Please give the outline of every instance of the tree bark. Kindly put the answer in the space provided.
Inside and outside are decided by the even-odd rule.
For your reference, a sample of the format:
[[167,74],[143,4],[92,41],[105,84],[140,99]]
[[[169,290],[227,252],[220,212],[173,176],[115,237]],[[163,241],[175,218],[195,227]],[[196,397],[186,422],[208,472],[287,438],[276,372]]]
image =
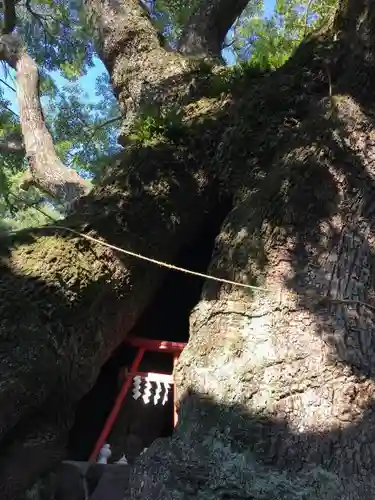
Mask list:
[[[175,375],[180,399],[180,423],[172,440],[156,442],[135,466],[126,499],[227,498],[301,498],[373,499],[375,492],[372,465],[374,459],[373,364],[374,278],[373,231],[374,85],[372,67],[374,4],[356,0],[355,13],[347,1],[334,25],[309,38],[282,69],[220,99],[203,98],[185,110],[189,119],[178,144],[165,140],[146,149],[139,147],[130,152],[128,163],[114,168],[103,185],[82,201],[79,212],[63,224],[90,232],[106,241],[172,263],[177,252],[196,233],[203,214],[214,212],[220,193],[233,196],[235,204],[219,234],[209,272],[214,275],[262,286],[270,291],[247,294],[237,288],[206,282],[201,301],[191,315],[190,340]],[[0,400],[0,424],[3,454],[0,483],[8,486],[2,497],[15,499],[36,473],[35,469],[10,477],[7,458],[14,460],[35,443],[31,430],[36,425],[58,437],[69,427],[69,407],[88,389],[103,362],[124,337],[153,296],[164,275],[160,269],[111,250],[45,229],[43,234],[29,231],[1,244],[4,265],[1,272],[0,327],[2,344]],[[113,54],[128,26],[120,16],[121,27],[115,33],[101,20],[109,38],[103,56]],[[42,420],[37,410],[49,407],[50,397],[68,409],[61,424],[52,413]],[[49,455],[42,445],[37,470],[46,466]],[[20,428],[33,414],[32,428]],[[9,442],[18,443],[17,451],[9,452]]]
[[8,34],[12,32],[14,30],[16,22],[16,15],[15,6],[17,2],[13,0],[3,0],[2,2],[3,14],[4,17],[3,22],[2,33],[4,34]]
[[374,290],[374,172],[373,71],[366,61],[373,60],[374,6],[371,2],[348,2],[337,18],[334,31],[327,29],[305,42],[283,68],[242,97],[232,111],[233,123],[224,139],[219,162],[228,166],[223,183],[231,189],[236,202],[218,236],[209,274],[268,288],[269,292],[245,293],[238,288],[206,281],[201,301],[191,315],[190,339],[175,374],[180,401],[178,430],[169,442],[158,442],[134,468],[126,499],[151,498],[175,499],[185,495],[197,498],[293,498],[372,499],[375,493],[375,483],[372,470],[374,459]]
[[[101,366],[132,327],[160,284],[164,274],[160,268],[107,249],[97,244],[88,244],[66,233],[46,228],[42,233],[32,231],[20,234],[11,241],[3,240],[1,246],[2,259],[0,311],[3,355],[1,359],[0,414],[0,436],[4,440],[20,433],[28,419],[52,395],[59,399],[75,402],[91,387]],[[63,225],[87,232],[102,240],[163,261],[172,261],[180,248],[187,243],[210,211],[214,210],[217,202],[216,165],[210,163],[209,143],[215,148],[215,126],[210,127],[208,121],[203,121],[198,133],[205,145],[196,157],[186,146],[160,145],[148,150],[140,149],[133,152],[130,162],[121,164],[103,186],[84,199],[78,209],[78,214],[65,221]],[[7,491],[2,491],[2,498],[16,498],[32,478],[25,470],[14,472],[14,481],[4,480],[9,476],[0,468],[0,485],[7,484]],[[61,423],[61,431],[65,431],[67,424]],[[44,467],[50,466],[45,455]]]
[[30,172],[35,184],[55,199],[67,205],[83,195],[87,194],[90,189],[90,184],[74,170],[65,166],[58,157],[55,150],[52,137],[45,124],[39,96],[39,79],[37,65],[30,56],[25,53],[19,57],[16,66],[17,94],[20,110],[20,120]]
[[89,24],[95,28],[95,36],[97,43],[97,50],[111,77],[111,82],[124,119],[122,130],[119,141],[124,144],[136,118],[142,116],[142,112],[161,112],[166,109],[186,103],[191,98],[197,71],[197,61],[187,59],[160,46],[158,34],[138,0],[129,0],[123,3],[116,0],[107,0],[103,2],[96,0],[84,0]]
[[197,11],[193,13],[183,31],[179,45],[179,51],[185,55],[212,57],[220,59],[223,42],[227,33],[235,21],[241,14],[249,2],[249,0],[204,0],[199,3]]
[[[6,61],[10,66],[16,70],[17,95],[20,111],[20,121],[25,150],[29,166],[28,181],[24,183],[25,187],[33,184],[39,187],[50,196],[69,207],[74,200],[89,192],[91,185],[73,169],[68,168],[61,162],[56,153],[51,135],[46,126],[41,106],[39,91],[39,75],[36,63],[26,52],[21,41],[16,35],[10,34],[0,35],[0,60]],[[13,26],[13,23],[5,23],[5,26]]]

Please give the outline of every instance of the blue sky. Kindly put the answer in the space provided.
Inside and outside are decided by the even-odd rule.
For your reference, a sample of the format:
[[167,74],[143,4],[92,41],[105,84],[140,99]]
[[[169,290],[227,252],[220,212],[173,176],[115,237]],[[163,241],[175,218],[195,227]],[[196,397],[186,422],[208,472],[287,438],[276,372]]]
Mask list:
[[[87,99],[91,102],[95,102],[99,99],[95,92],[95,84],[97,77],[106,71],[100,59],[95,58],[94,63],[94,67],[89,70],[86,75],[85,75],[78,80],[79,85],[87,92]],[[4,91],[4,97],[11,102],[11,108],[18,113],[18,108],[15,93],[7,88],[0,82]],[[264,5],[264,13],[265,17],[269,17],[273,12],[276,0],[265,0]],[[54,72],[52,75],[56,83],[60,88],[70,83],[65,79],[63,78],[59,72]],[[228,50],[222,53],[228,64],[233,64],[235,61],[233,56]],[[5,76],[2,68],[0,66],[0,78],[4,79]],[[8,79],[7,82],[13,86],[15,86],[14,82]]]

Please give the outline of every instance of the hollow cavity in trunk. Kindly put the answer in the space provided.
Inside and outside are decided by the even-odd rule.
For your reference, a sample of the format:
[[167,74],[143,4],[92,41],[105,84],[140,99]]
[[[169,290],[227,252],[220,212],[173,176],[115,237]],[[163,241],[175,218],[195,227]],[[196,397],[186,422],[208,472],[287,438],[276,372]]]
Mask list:
[[[171,270],[167,270],[162,284],[153,301],[146,309],[131,334],[138,337],[179,342],[187,342],[189,338],[189,317],[191,311],[200,299],[204,279],[199,277]],[[124,377],[124,368],[130,367],[137,353],[136,349],[123,344],[117,349],[103,367],[95,385],[77,406],[75,423],[70,433],[68,448],[68,460],[87,460],[112,408]],[[173,431],[173,390],[169,389],[167,403],[161,404],[163,393],[157,403],[151,402],[145,404],[142,399],[133,400],[131,386],[111,433],[107,440],[112,445],[112,454],[111,461],[116,461],[124,455],[130,463],[157,438],[170,436]],[[226,200],[214,212],[211,219],[202,226],[195,237],[180,253],[172,264],[206,274],[211,257],[216,236],[225,217],[231,208],[231,202]],[[172,373],[173,367],[173,357],[162,353],[146,353],[138,371]]]

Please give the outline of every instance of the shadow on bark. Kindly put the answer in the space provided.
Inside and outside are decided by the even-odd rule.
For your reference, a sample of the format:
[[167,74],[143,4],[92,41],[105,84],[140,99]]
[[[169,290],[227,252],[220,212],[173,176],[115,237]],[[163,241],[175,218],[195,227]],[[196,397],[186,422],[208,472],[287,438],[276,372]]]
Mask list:
[[[36,471],[48,469],[56,459],[50,450],[47,436],[43,445],[33,437],[36,424],[48,435],[56,433],[60,457],[66,453],[61,447],[64,441],[62,436],[71,425],[71,408],[92,386],[103,364],[133,326],[158,288],[165,274],[163,269],[79,238],[66,232],[47,227],[39,230],[26,230],[2,239],[0,249],[2,263],[0,308],[1,314],[1,379],[0,400],[2,404],[0,427],[5,454],[0,471],[0,487],[3,498],[17,498],[35,477]],[[214,166],[207,168],[218,127],[203,121],[193,132],[202,138],[210,132],[205,151],[191,152],[189,144],[162,143],[150,148],[134,147],[130,162],[121,164],[94,193],[82,201],[76,213],[64,221],[63,225],[98,237],[111,244],[164,261],[173,262],[180,249],[191,240],[221,202]],[[48,417],[49,397],[68,413],[56,423],[54,414]],[[25,446],[35,454],[33,465],[27,470],[19,464]]]
[[[288,426],[285,420],[260,413],[252,413],[243,405],[222,404],[207,395],[191,391],[183,397],[181,419],[172,440],[158,440],[137,463],[131,474],[129,488],[124,496],[126,500],[133,498],[160,498],[173,499],[183,494],[204,498],[298,499],[317,499],[368,498],[369,493],[362,481],[362,476],[371,473],[373,461],[363,462],[361,455],[369,429],[373,427],[373,404],[366,408],[360,423],[341,429],[333,429],[328,432],[300,432]],[[328,461],[336,472],[332,473],[327,470]],[[164,477],[162,481],[154,478]]]
[[[247,283],[262,284],[271,278],[297,297],[293,307],[314,315],[315,324],[311,329],[333,348],[332,357],[364,378],[353,386],[353,394],[342,395],[343,404],[356,400],[356,408],[363,408],[355,423],[327,432],[294,432],[283,419],[251,415],[246,407],[220,405],[191,393],[181,405],[182,421],[170,447],[153,463],[149,453],[142,460],[147,472],[133,477],[134,492],[141,488],[144,499],[155,467],[169,478],[161,487],[165,498],[173,498],[175,474],[192,483],[190,495],[202,490],[220,488],[220,482],[196,456],[200,447],[226,475],[221,453],[212,453],[215,437],[210,436],[211,429],[219,431],[219,442],[225,445],[233,490],[228,494],[219,489],[221,498],[233,498],[239,489],[237,474],[247,474],[244,468],[232,469],[242,458],[237,454],[253,452],[242,463],[258,460],[263,465],[299,472],[303,463],[320,464],[336,472],[360,449],[361,458],[349,466],[352,474],[367,474],[366,452],[372,461],[370,444],[373,440],[372,379],[373,309],[358,302],[371,302],[373,287],[372,199],[373,191],[372,142],[361,148],[365,137],[375,128],[366,100],[367,118],[362,114],[362,89],[339,78],[340,71],[332,71],[333,81],[343,98],[327,97],[328,86],[324,58],[332,45],[321,42],[311,61],[312,49],[317,47],[311,42],[298,50],[294,59],[277,73],[256,83],[244,96],[220,105],[218,111],[192,119],[181,141],[134,149],[127,164],[117,167],[94,193],[83,200],[77,212],[62,224],[93,234],[112,244],[173,263],[178,253],[197,233],[201,225],[220,204],[221,196],[234,196],[236,201],[221,229],[228,238],[218,238],[211,266],[212,274],[231,279],[246,276]],[[62,232],[48,229],[25,231],[3,242],[0,249],[4,265],[1,276],[2,374],[0,428],[5,443],[30,414],[43,407],[52,393],[75,404],[91,387],[101,367],[152,300],[165,274],[164,270]],[[8,482],[3,498],[14,498],[35,475],[34,469]],[[219,285],[207,283],[202,298],[214,302],[219,298]],[[0,483],[13,472],[8,463],[0,469]],[[167,459],[178,452],[185,472]],[[53,423],[58,430],[70,426],[70,413],[65,417],[66,425]],[[20,454],[30,437],[21,437]],[[241,491],[250,486],[252,470]],[[43,468],[48,466],[51,457],[47,452]],[[341,473],[342,484],[347,483],[344,469]],[[53,415],[42,428],[47,431]],[[36,446],[31,432],[30,446]]]

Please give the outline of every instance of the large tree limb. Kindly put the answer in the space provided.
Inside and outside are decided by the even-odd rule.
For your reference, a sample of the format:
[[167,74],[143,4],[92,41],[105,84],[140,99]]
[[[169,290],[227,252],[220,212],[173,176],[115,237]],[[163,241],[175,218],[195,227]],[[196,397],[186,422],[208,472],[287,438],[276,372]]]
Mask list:
[[89,191],[89,185],[75,170],[68,168],[61,162],[56,153],[51,135],[46,126],[41,105],[39,91],[39,77],[37,65],[33,59],[27,54],[19,37],[15,35],[2,35],[0,39],[0,59],[5,61],[16,70],[17,95],[20,111],[20,121],[26,155],[28,159],[30,173],[34,183],[53,198],[68,205],[76,199]]
[[123,2],[116,0],[84,0],[89,24],[96,28],[97,50],[110,75],[114,91],[118,99],[121,111],[126,119],[123,131],[124,136],[128,133],[134,118],[147,106],[161,106],[169,104],[172,100],[181,102],[189,92],[189,84],[191,80],[186,81],[186,75],[191,67],[190,62],[178,54],[167,50],[160,45],[158,33],[144,9],[137,0],[130,0]]
[[226,35],[230,28],[248,4],[249,0],[203,0],[198,3],[198,8],[192,15],[184,29],[179,44],[179,51],[186,55],[220,57],[223,43]]
[[14,29],[16,24],[16,13],[15,6],[17,2],[13,0],[2,0],[3,11],[4,17],[2,32],[3,34],[7,34],[11,33]]

